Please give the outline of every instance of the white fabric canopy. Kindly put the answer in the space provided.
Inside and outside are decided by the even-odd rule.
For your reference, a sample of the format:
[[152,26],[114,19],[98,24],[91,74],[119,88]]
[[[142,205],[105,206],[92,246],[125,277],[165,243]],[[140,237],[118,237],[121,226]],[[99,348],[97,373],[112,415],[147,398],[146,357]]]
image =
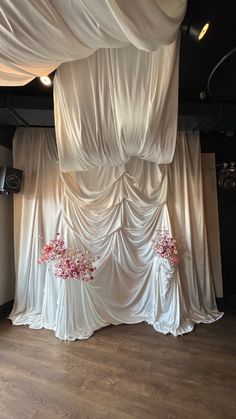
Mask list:
[[[180,133],[177,144],[177,151],[172,165],[162,165],[132,157],[128,163],[115,167],[101,167],[82,172],[65,173],[60,176],[53,129],[20,129],[16,132],[14,140],[14,166],[24,170],[24,192],[15,197],[16,249],[17,282],[15,303],[11,318],[14,324],[28,324],[34,328],[46,327],[55,331],[57,337],[70,340],[87,338],[96,330],[109,324],[148,322],[158,331],[177,335],[191,331],[195,322],[211,322],[221,317],[216,308],[209,267],[206,238],[204,232],[204,215],[202,202],[200,152],[198,135]],[[90,283],[73,280],[60,280],[53,276],[52,268],[36,264],[40,248],[43,244],[38,236],[43,235],[46,241],[55,237],[59,230],[65,238],[68,246],[74,248],[87,248],[95,255],[100,255],[95,280]],[[169,215],[169,209],[174,227],[179,234],[179,247],[181,260],[179,270],[173,271],[169,263],[155,258],[151,243],[156,230],[172,230]],[[190,204],[197,201],[197,206]]]
[[23,85],[29,82],[36,76],[48,74],[63,63],[87,57],[100,48],[124,47],[130,44],[141,50],[153,51],[164,45],[172,43],[175,39],[186,8],[186,0],[89,0],[1,0],[0,5],[0,85]]

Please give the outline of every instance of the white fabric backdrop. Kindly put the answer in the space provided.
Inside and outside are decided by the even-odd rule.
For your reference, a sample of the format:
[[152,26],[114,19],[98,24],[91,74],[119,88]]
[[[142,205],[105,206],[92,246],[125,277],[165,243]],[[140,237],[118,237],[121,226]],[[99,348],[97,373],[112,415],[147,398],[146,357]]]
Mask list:
[[[58,338],[71,340],[87,338],[96,330],[108,324],[150,322],[157,331],[176,335],[191,331],[195,322],[211,322],[221,317],[216,308],[209,267],[202,200],[200,154],[198,134],[180,133],[177,144],[177,151],[172,165],[160,165],[133,157],[126,164],[115,167],[102,167],[83,172],[63,173],[60,178],[53,129],[17,129],[14,140],[14,166],[25,170],[23,192],[15,197],[16,226],[21,226],[16,232],[16,259],[17,275],[16,298],[11,318],[14,324],[27,324],[35,328],[45,327],[54,330]],[[96,279],[91,284],[73,280],[64,281],[53,277],[52,271],[36,263],[42,243],[38,235],[44,235],[46,241],[53,238],[59,230],[65,238],[68,246],[88,248],[92,253],[102,256],[98,262]],[[151,242],[156,229],[171,229],[168,208],[171,215],[172,225],[179,238],[181,263],[178,271],[173,273],[170,266],[154,257]]]
[[[14,165],[25,170],[24,192],[15,198],[15,219],[17,284],[15,303],[11,317],[15,324],[29,324],[33,327],[46,327],[54,330],[59,338],[68,340],[87,338],[96,330],[111,323],[148,321],[159,331],[176,335],[192,330],[194,321],[213,321],[221,316],[216,310],[207,259],[207,252],[203,217],[201,221],[201,235],[196,228],[189,230],[189,223],[198,216],[189,206],[179,209],[174,202],[168,201],[178,230],[178,220],[184,221],[184,245],[188,252],[179,271],[174,272],[168,263],[154,258],[151,242],[156,229],[171,229],[167,204],[168,188],[167,163],[171,162],[175,150],[177,113],[178,47],[177,32],[185,11],[186,0],[137,0],[130,2],[123,0],[70,0],[3,0],[1,4],[0,23],[1,44],[0,49],[0,85],[18,85],[27,83],[36,75],[48,73],[62,64],[55,79],[55,117],[61,175],[59,169],[53,130],[29,129],[18,129],[14,141]],[[93,283],[57,280],[50,269],[37,265],[40,245],[39,235],[43,235],[46,241],[55,237],[58,230],[64,235],[68,246],[88,248],[91,252],[100,256],[96,278]],[[182,168],[179,159],[184,159],[187,168],[187,146],[181,146],[173,175],[181,178]],[[190,182],[184,172],[190,193],[186,198],[188,203],[196,185]],[[175,194],[181,194],[174,178]],[[195,269],[196,258],[200,255],[200,265]]]
[[186,9],[186,0],[130,0],[1,0],[0,19],[0,85],[23,85],[29,82],[36,76],[48,74],[63,63],[87,57],[100,48],[124,47],[131,44],[140,50],[153,51],[164,45],[172,43],[175,39]]

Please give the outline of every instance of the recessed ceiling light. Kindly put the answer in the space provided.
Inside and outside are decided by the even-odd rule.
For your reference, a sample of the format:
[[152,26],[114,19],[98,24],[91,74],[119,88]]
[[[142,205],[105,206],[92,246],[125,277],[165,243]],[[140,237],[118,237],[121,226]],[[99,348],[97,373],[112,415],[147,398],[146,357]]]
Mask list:
[[49,76],[44,76],[40,77],[40,80],[42,84],[48,87],[52,85],[52,82]]

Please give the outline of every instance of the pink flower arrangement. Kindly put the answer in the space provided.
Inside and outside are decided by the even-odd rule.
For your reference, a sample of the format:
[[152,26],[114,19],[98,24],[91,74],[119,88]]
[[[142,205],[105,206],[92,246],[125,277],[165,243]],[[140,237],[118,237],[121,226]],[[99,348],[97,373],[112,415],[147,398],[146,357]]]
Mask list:
[[40,264],[54,260],[56,260],[54,275],[59,278],[66,279],[75,279],[79,280],[90,281],[94,279],[93,274],[96,269],[93,265],[94,259],[88,251],[66,249],[64,241],[60,236],[60,233],[57,233],[57,238],[46,243],[41,251],[42,257],[38,261]]
[[177,249],[176,244],[177,240],[171,236],[169,232],[162,232],[161,234],[160,232],[156,240],[153,240],[153,247],[156,255],[158,255],[163,258],[168,260],[172,263],[177,265],[178,264],[180,259],[179,258]]
[[39,264],[42,264],[51,260],[59,259],[60,258],[65,254],[66,250],[64,240],[60,238],[60,233],[57,233],[57,238],[46,243],[41,251],[42,256],[38,261]]

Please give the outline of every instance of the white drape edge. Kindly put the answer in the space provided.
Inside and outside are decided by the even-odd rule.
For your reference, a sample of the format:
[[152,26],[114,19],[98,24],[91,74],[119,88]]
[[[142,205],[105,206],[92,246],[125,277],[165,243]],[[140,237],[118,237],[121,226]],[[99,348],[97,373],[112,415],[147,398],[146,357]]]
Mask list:
[[164,45],[170,45],[175,39],[186,8],[186,0],[170,0],[166,2],[162,0],[136,0],[131,2],[122,0],[72,0],[68,3],[63,0],[39,0],[35,1],[21,0],[17,2],[13,0],[6,0],[1,2],[0,24],[0,36],[2,41],[0,48],[0,86],[23,85],[29,83],[34,77],[49,74],[63,63],[85,58],[94,53],[99,48],[120,48],[131,44],[140,50],[153,51]]
[[[96,170],[63,175],[62,181],[58,169],[53,131],[41,130],[18,129],[14,141],[14,164],[25,171],[24,192],[15,198],[16,230],[16,262],[17,280],[15,304],[10,317],[14,324],[28,324],[35,329],[43,327],[54,330],[57,338],[71,340],[88,338],[96,330],[109,324],[148,322],[158,331],[175,335],[186,333],[192,330],[195,322],[212,322],[222,316],[216,309],[210,275],[202,212],[201,179],[199,184],[199,141],[195,134],[180,134],[173,163],[168,172],[169,182],[168,209],[166,204],[167,182],[167,167],[133,157],[128,165],[118,168],[100,168],[100,181],[94,188],[94,179],[98,179]],[[50,268],[36,265],[42,243],[38,236],[43,234],[46,240],[53,238],[57,231],[61,231],[70,247],[86,247],[95,254],[101,254],[95,281],[89,284],[74,280],[64,281],[55,278]],[[155,230],[170,229],[180,237],[180,250],[181,262],[177,271],[166,262],[155,258],[151,246],[151,240],[155,235]],[[196,207],[191,205],[193,197],[197,203]],[[185,187],[181,195],[183,183]],[[171,218],[171,227],[168,212]]]
[[[218,311],[216,304],[211,267],[214,262],[210,260],[206,230],[204,211],[200,143],[199,132],[181,131],[178,134],[175,155],[172,163],[168,168],[168,208],[171,220],[173,230],[177,237],[181,256],[181,261],[179,267],[179,271],[182,294],[181,295],[181,302],[182,318],[189,318],[195,323],[203,322],[208,323],[220,319],[223,314]],[[188,311],[191,306],[191,313]]]
[[14,237],[15,259],[16,281],[16,289],[13,312],[42,312],[42,296],[44,292],[44,283],[43,276],[45,269],[42,268],[41,277],[38,279],[38,267],[37,260],[44,240],[48,240],[56,235],[56,230],[60,228],[61,216],[62,186],[60,182],[59,169],[54,129],[32,128],[28,130],[17,128],[14,138],[13,145],[13,157],[14,167],[22,169],[24,173],[23,177],[22,192],[14,196]]

